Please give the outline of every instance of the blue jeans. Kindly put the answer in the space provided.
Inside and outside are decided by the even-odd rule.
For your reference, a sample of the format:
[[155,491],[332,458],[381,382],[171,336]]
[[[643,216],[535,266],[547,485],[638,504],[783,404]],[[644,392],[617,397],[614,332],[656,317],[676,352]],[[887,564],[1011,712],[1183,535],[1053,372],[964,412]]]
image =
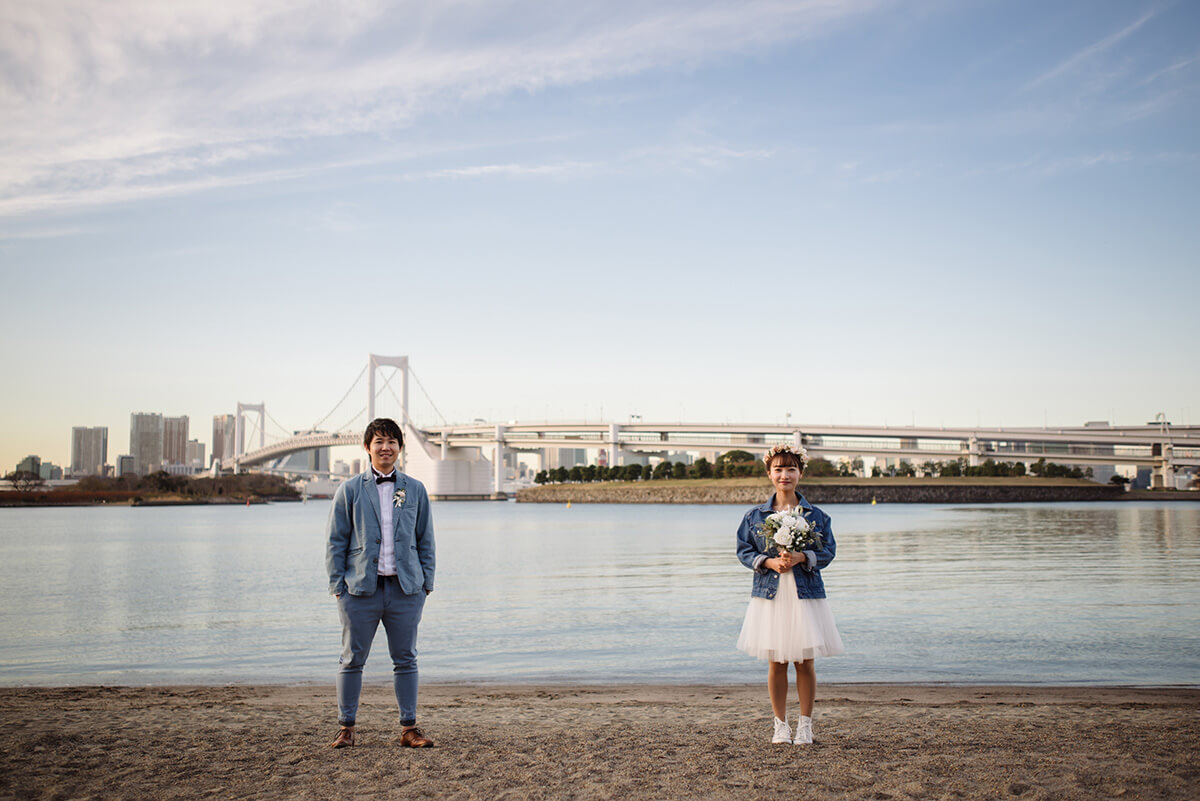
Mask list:
[[426,596],[422,589],[411,595],[403,592],[395,576],[379,576],[375,593],[369,596],[355,596],[345,592],[337,600],[343,630],[340,666],[336,681],[339,710],[339,725],[355,726],[362,684],[362,672],[379,624],[383,624],[393,665],[393,682],[402,726],[415,725],[418,688],[418,672],[416,654],[416,638]]

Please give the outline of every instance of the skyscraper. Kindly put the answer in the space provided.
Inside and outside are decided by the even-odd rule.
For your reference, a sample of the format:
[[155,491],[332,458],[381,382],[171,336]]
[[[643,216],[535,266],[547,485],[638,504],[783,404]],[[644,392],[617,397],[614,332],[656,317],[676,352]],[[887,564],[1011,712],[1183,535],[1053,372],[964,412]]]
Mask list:
[[213,415],[212,458],[224,462],[231,460],[235,453],[234,442],[236,431],[236,419],[233,414]]
[[194,470],[203,470],[205,466],[205,444],[196,440],[189,440],[187,444],[187,465]]
[[94,476],[103,475],[107,457],[107,427],[73,427],[70,472],[72,476]]
[[164,423],[162,414],[152,413],[131,413],[130,434],[130,453],[134,461],[134,472],[140,477],[161,469],[163,458]]
[[185,415],[178,417],[164,417],[163,422],[163,463],[175,465],[188,464],[187,447],[189,423],[189,418]]

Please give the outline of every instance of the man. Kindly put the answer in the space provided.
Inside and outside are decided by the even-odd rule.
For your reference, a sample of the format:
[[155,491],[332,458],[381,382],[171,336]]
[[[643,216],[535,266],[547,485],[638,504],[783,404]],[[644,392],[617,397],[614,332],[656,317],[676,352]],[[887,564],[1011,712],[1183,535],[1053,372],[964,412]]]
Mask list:
[[379,624],[383,624],[393,665],[393,679],[402,730],[401,746],[426,748],[434,744],[416,725],[418,678],[415,642],[425,600],[434,587],[435,547],[429,500],[423,484],[395,469],[403,447],[403,432],[393,420],[381,417],[369,423],[364,434],[364,446],[370,457],[370,470],[343,483],[336,492],[329,519],[326,561],[330,592],[336,597],[342,626],[342,650],[337,682],[339,732],[330,746],[337,748],[353,746],[364,665]]

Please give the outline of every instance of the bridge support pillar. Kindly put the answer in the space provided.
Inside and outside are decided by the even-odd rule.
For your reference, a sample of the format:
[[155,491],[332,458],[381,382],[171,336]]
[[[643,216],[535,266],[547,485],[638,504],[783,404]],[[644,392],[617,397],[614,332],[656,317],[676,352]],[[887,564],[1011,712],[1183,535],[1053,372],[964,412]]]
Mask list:
[[620,465],[620,459],[619,438],[620,426],[615,423],[610,423],[609,428],[609,435],[610,457],[609,459],[610,467],[615,467]]
[[981,463],[981,448],[980,443],[977,437],[971,436],[968,440],[968,466],[979,466]]
[[1175,489],[1175,471],[1172,460],[1173,448],[1170,443],[1163,443],[1160,448],[1155,446],[1154,450],[1159,452],[1154,454],[1160,458],[1154,467],[1151,484],[1153,489]]
[[495,425],[495,434],[496,442],[495,446],[494,477],[493,490],[494,494],[498,495],[503,492],[504,464],[504,426],[500,425]]

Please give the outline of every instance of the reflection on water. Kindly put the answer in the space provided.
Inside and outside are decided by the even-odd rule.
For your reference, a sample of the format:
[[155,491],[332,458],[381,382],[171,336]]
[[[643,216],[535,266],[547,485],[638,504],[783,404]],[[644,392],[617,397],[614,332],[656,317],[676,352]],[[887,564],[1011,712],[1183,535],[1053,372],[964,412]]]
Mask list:
[[[1200,507],[1189,504],[1111,504],[951,505],[829,505],[839,546],[838,558],[824,575],[848,654],[819,664],[824,681],[1200,684]],[[119,508],[0,510],[0,560],[9,569],[0,606],[0,684],[332,681],[340,630],[323,572],[323,532],[327,503],[257,507]],[[749,574],[733,557],[734,533],[743,509],[724,506],[525,505],[489,503],[441,503],[434,506],[439,558],[437,589],[426,607],[420,642],[424,680],[555,681],[760,681],[765,668],[732,648],[751,587]],[[378,648],[367,674],[386,677],[386,652]]]

